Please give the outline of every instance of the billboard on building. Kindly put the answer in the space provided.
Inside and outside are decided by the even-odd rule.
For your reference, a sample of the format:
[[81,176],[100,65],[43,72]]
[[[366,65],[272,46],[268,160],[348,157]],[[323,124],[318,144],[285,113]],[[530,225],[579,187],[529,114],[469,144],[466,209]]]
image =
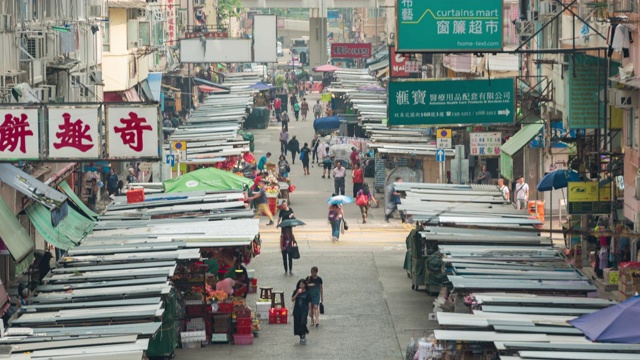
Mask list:
[[277,22],[276,15],[254,15],[253,30],[253,52],[254,50],[253,61],[260,63],[277,63],[278,59],[277,52]]
[[347,58],[364,59],[372,57],[372,47],[370,43],[331,43],[331,58]]

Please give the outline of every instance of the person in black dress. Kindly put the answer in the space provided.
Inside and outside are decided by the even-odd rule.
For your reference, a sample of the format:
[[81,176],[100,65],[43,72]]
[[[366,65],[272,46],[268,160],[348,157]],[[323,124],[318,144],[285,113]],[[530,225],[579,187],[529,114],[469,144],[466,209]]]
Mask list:
[[294,302],[293,316],[294,320],[294,335],[300,336],[300,344],[306,344],[306,336],[309,332],[307,326],[307,318],[309,311],[309,303],[311,299],[307,290],[307,285],[305,279],[300,279],[297,283],[296,289],[292,295],[292,302]]
[[[292,269],[293,259],[291,255],[288,250],[295,238],[293,231],[291,226],[286,226],[281,228],[280,244],[283,263],[285,271],[285,275],[292,275]],[[281,204],[280,208],[278,221],[278,225],[284,220],[291,219],[295,218],[293,211],[293,209],[289,207],[287,202],[285,201]]]

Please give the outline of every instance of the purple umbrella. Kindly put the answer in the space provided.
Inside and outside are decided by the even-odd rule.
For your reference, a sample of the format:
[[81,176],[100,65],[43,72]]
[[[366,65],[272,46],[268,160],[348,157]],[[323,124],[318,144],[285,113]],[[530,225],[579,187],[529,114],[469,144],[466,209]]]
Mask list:
[[386,91],[386,88],[379,86],[375,84],[367,84],[369,85],[365,85],[358,88],[358,90],[367,91],[374,91],[379,92]]
[[582,331],[587,338],[595,342],[623,343],[628,344],[640,344],[640,326],[638,326],[638,319],[640,319],[640,296],[635,296],[621,303],[580,317],[567,322]]

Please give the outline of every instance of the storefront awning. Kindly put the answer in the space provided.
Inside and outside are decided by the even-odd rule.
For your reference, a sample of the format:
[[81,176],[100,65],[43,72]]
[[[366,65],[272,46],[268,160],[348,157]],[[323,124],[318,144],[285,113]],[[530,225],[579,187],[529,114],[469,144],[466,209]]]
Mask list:
[[159,72],[150,72],[147,79],[149,86],[155,100],[156,101],[160,101],[161,88],[162,78],[163,73]]
[[122,92],[124,97],[125,97],[127,102],[140,102],[142,101],[139,95],[134,87]]
[[510,156],[512,156],[530,142],[540,131],[544,126],[543,120],[538,120],[537,122],[524,126],[506,142],[501,146],[500,151]]
[[544,127],[544,120],[537,120],[535,123],[523,126],[520,130],[501,146],[500,161],[500,168],[501,176],[508,180],[514,180],[513,167],[513,160],[512,156],[533,140]]
[[16,272],[19,273],[26,269],[33,258],[33,252],[35,245],[34,241],[29,236],[26,230],[19,222],[16,217],[1,197],[0,198],[0,229],[0,237],[8,250],[17,263],[16,266]]
[[22,193],[32,200],[37,202],[49,209],[54,209],[59,207],[67,200],[67,196],[48,186],[42,182],[28,174],[11,164],[0,164],[0,181],[1,181]]
[[378,62],[380,63],[373,64],[369,66],[369,70],[372,71],[376,71],[376,72],[385,68],[389,66],[388,62]]
[[149,101],[158,101],[158,99],[155,99],[154,95],[149,84],[148,80],[144,79],[146,80],[144,80],[140,82],[140,86],[142,93],[148,102]]
[[198,88],[200,92],[207,93],[222,93],[220,92],[228,93],[231,91],[227,90],[226,90],[211,86],[205,85],[198,85]]
[[73,191],[69,185],[64,181],[58,185],[58,189],[68,196],[70,201],[84,213],[88,217],[92,219],[97,219],[99,215],[87,207],[77,195]]
[[67,216],[59,222],[57,226],[52,226],[52,213],[43,206],[37,203],[34,203],[26,209],[27,214],[37,230],[47,242],[60,249],[68,250],[76,246],[86,235],[93,230],[94,222],[85,217],[69,206]]
[[633,77],[625,79],[621,79],[619,75],[618,76],[610,77],[609,80],[625,87],[627,87],[635,89],[640,89],[640,77]]
[[229,91],[231,89],[220,84],[209,81],[205,79],[199,78],[193,78],[194,82],[199,85],[204,85],[216,88],[223,90]]

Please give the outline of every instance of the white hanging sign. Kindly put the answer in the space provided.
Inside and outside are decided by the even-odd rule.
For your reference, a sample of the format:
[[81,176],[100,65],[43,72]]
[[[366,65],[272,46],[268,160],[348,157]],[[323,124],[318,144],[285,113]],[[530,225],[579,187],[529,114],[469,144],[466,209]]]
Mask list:
[[159,117],[157,105],[145,106],[130,106],[106,105],[107,143],[108,158],[146,158],[151,157],[158,158],[160,155],[159,132]]
[[39,130],[38,109],[12,108],[0,109],[0,160],[11,160],[15,159],[20,160],[33,159],[35,160],[39,158],[39,149],[40,145],[39,138]]
[[100,157],[100,151],[101,143],[99,133],[99,110],[98,106],[77,108],[65,107],[50,107],[48,109],[48,138],[49,158],[54,159],[96,159]]

